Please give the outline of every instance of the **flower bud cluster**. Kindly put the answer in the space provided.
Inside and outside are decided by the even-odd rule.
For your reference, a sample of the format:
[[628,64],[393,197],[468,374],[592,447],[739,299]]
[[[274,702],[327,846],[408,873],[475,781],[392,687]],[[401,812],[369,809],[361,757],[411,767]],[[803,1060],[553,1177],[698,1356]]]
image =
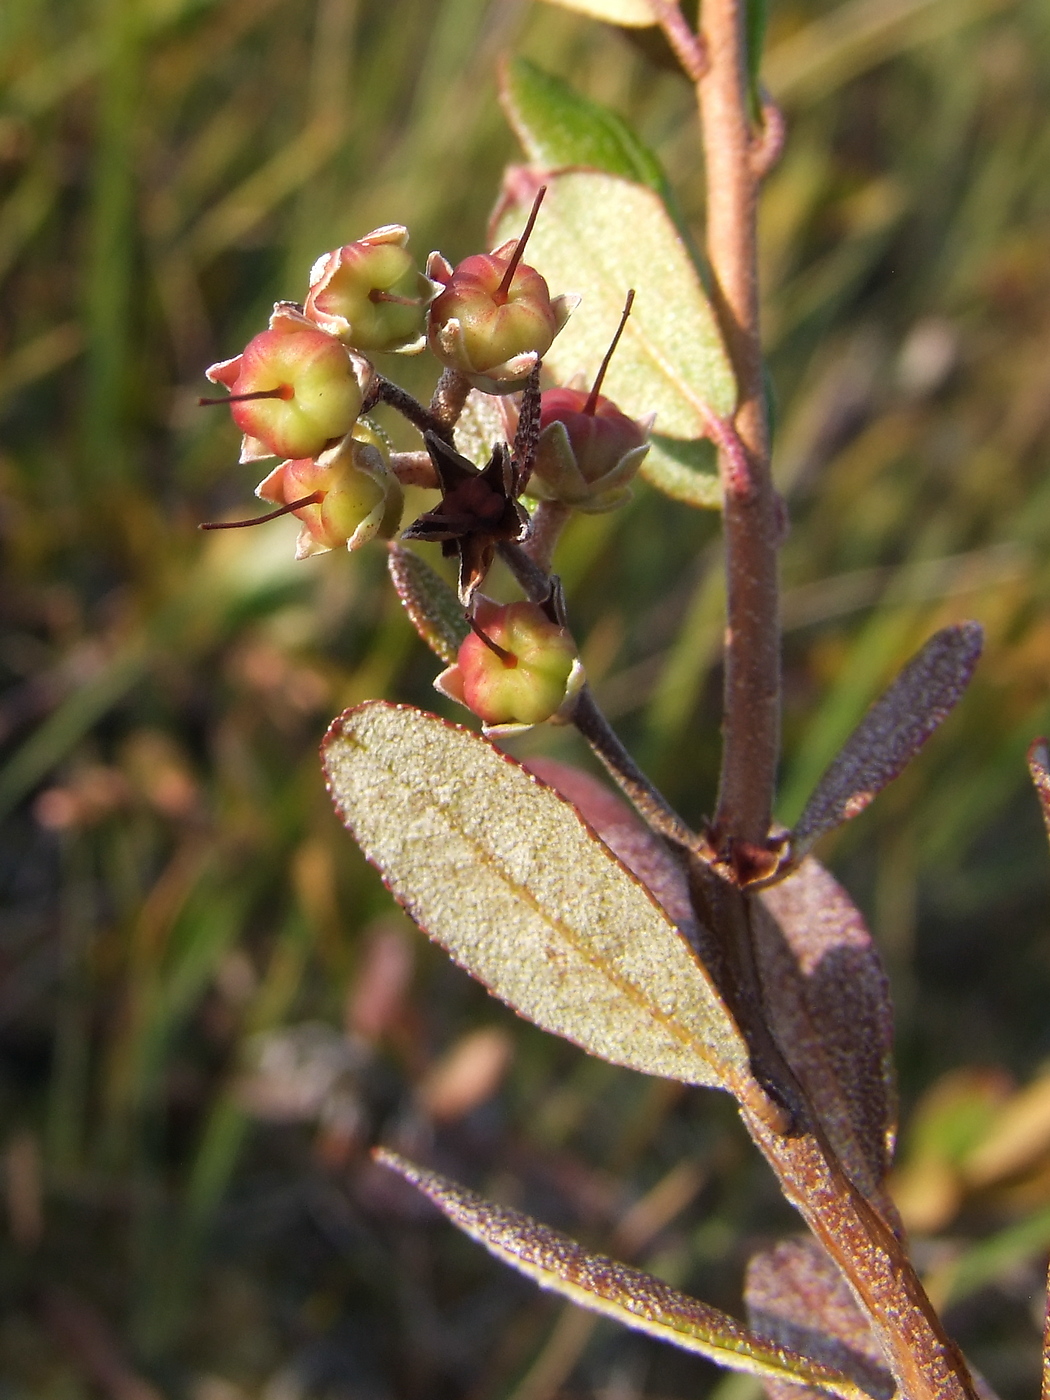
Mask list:
[[[651,421],[634,421],[599,393],[608,355],[592,390],[552,387],[540,392],[540,363],[579,298],[551,294],[543,275],[522,261],[523,246],[538,213],[540,192],[523,236],[453,265],[434,252],[420,274],[408,250],[408,230],[391,224],[321,256],[313,266],[304,303],[277,302],[267,329],[252,338],[240,354],[209,367],[207,377],[228,390],[231,413],[243,436],[241,461],[281,458],[259,485],[256,495],[278,508],[259,519],[290,512],[301,522],[295,556],[303,558],[345,546],[352,551],[375,537],[391,539],[399,527],[404,496],[385,441],[361,413],[382,398],[419,426],[438,425],[423,435],[442,499],[404,531],[406,538],[439,544],[460,561],[459,597],[472,629],[436,686],[475,712],[490,733],[569,718],[583,683],[582,667],[555,588],[548,603],[495,603],[478,592],[498,547],[527,542],[531,522],[519,500],[522,494],[593,513],[623,504],[647,447]],[[376,373],[369,359],[375,354],[415,352],[427,347],[451,373],[500,403],[508,441],[496,443],[484,468],[455,451],[440,420]]]

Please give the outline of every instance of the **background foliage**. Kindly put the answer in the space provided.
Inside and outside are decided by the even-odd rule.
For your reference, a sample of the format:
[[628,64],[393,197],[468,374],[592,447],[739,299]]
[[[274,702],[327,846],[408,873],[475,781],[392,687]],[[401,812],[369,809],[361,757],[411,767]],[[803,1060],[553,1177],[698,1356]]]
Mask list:
[[[278,297],[299,295],[314,256],[383,222],[405,221],[420,253],[439,246],[453,261],[476,248],[513,141],[495,105],[494,59],[511,46],[626,116],[666,164],[688,220],[700,220],[691,95],[648,35],[628,39],[564,11],[513,0],[105,0],[8,0],[0,12],[0,507],[1,581],[0,1128],[6,1222],[0,1246],[0,1396],[232,1399],[332,1396],[546,1400],[556,1393],[747,1396],[750,1385],[571,1311],[503,1272],[369,1164],[365,1149],[381,1138],[730,1309],[739,1308],[740,1262],[761,1239],[795,1227],[725,1100],[601,1065],[504,1013],[401,920],[328,807],[315,755],[323,725],[339,708],[379,693],[437,708],[433,668],[386,583],[381,549],[293,564],[290,526],[204,539],[195,524],[249,500],[232,424],[194,408],[203,366],[240,348]],[[1050,260],[1050,12],[1040,0],[780,0],[771,9],[765,76],[791,123],[787,156],[768,182],[763,223],[767,339],[777,412],[777,471],[794,523],[784,554],[788,740],[780,813],[787,820],[876,691],[934,628],[970,615],[987,627],[987,652],[970,695],[919,763],[823,853],[868,911],[895,983],[905,1127],[898,1192],[951,1325],[1005,1398],[1034,1391],[1041,1271],[1050,1237],[1050,1016],[1046,846],[1022,766],[1027,740],[1050,727]],[[641,489],[628,511],[576,521],[559,562],[599,699],[687,820],[711,808],[716,770],[721,588],[716,521]],[[568,737],[545,732],[517,748],[587,762]]]

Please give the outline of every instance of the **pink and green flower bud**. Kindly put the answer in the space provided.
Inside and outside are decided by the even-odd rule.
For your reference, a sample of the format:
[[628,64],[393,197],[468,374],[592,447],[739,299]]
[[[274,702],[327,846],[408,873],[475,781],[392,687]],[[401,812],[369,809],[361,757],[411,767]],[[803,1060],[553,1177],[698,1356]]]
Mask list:
[[536,458],[528,489],[530,495],[567,504],[585,512],[596,513],[613,509],[630,499],[632,481],[647,452],[653,417],[640,421],[629,418],[609,399],[590,391],[556,387],[541,395],[540,434]]
[[572,637],[537,605],[527,600],[507,605],[480,598],[473,617],[475,628],[460,646],[456,662],[434,681],[439,692],[464,704],[483,720],[487,732],[507,733],[548,720],[567,721],[585,678]]
[[284,507],[301,502],[292,512],[302,523],[296,547],[297,560],[345,546],[353,552],[375,537],[391,538],[399,527],[402,509],[401,485],[387,464],[386,448],[377,434],[364,423],[359,423],[337,445],[317,457],[283,461],[255,490],[258,497]]
[[454,269],[439,253],[432,253],[427,265],[427,276],[445,288],[430,306],[428,318],[428,344],[443,364],[463,374],[474,387],[491,394],[505,394],[521,389],[580,299],[566,294],[551,298],[546,281],[538,271],[515,258],[521,239],[507,242],[491,254],[469,256]]
[[324,255],[313,264],[304,311],[307,318],[348,345],[366,353],[385,352],[414,353],[425,348],[426,307],[442,288],[418,272],[407,248],[408,230],[399,224],[379,228],[360,239]]
[[212,366],[205,372],[212,382],[222,384],[230,390],[232,416],[244,435],[241,460],[245,462],[271,456],[299,459],[313,457],[349,432],[363,406],[362,366],[336,338],[317,329],[301,316],[278,305],[269,329],[255,336],[240,355]]

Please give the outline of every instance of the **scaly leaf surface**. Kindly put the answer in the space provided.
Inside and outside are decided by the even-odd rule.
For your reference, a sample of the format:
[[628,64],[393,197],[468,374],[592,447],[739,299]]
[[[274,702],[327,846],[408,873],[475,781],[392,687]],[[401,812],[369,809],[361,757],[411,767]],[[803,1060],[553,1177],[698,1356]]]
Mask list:
[[463,608],[454,590],[421,557],[402,545],[392,542],[388,547],[388,569],[397,594],[419,635],[446,664],[454,664],[460,646],[470,631]]
[[983,633],[979,623],[968,622],[938,630],[924,645],[870,709],[820,779],[795,828],[792,847],[796,859],[810,849],[821,836],[861,813],[881,790],[903,770],[949,714],[966,689],[981,652]]
[[807,858],[790,877],[764,891],[757,902],[753,924],[755,948],[771,1030],[808,1096],[841,1163],[856,1186],[894,1228],[900,1223],[884,1184],[891,1159],[896,1125],[896,1098],[892,1056],[893,1026],[889,986],[876,948],[861,914],[840,884],[814,858]]
[[[788,1348],[797,1350],[851,1376],[870,1394],[889,1398],[895,1388],[869,1324],[838,1269],[812,1237],[783,1242],[752,1257],[748,1265],[745,1294],[750,1325]],[[771,1400],[821,1400],[823,1391],[766,1379],[765,1387]]]
[[388,1151],[380,1149],[376,1158],[422,1190],[455,1224],[501,1260],[544,1287],[585,1308],[601,1313],[627,1326],[703,1356],[722,1366],[777,1381],[820,1386],[822,1391],[851,1400],[885,1396],[886,1391],[869,1387],[843,1371],[810,1359],[745,1328],[739,1321],[682,1293],[652,1275],[590,1251],[567,1236],[518,1211],[493,1204],[440,1175],[425,1170]]
[[746,1095],[753,1086],[745,1042],[697,956],[650,894],[589,828],[576,809],[483,737],[416,709],[374,701],[345,712],[330,728],[321,752],[328,785],[337,810],[394,894],[424,931],[497,995],[534,1023],[614,1063],[687,1083],[726,1087]]

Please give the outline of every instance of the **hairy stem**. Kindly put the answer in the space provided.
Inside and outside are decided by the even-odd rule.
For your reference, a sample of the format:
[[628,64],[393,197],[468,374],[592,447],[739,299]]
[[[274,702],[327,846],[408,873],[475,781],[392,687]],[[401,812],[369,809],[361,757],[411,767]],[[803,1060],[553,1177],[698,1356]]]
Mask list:
[[446,368],[441,375],[432,397],[429,411],[441,425],[439,434],[452,444],[452,430],[461,416],[471,389],[470,383],[463,374],[450,368]]
[[571,515],[571,507],[560,502],[543,500],[539,502],[531,520],[530,534],[524,546],[525,551],[541,570],[548,574],[551,570],[554,550],[561,534]]
[[759,323],[756,247],[757,175],[749,113],[744,0],[703,0],[702,32],[707,68],[697,83],[708,188],[707,247],[716,309],[737,380],[740,400],[731,427],[747,462],[745,475],[724,442],[718,448],[725,493],[724,525],[726,545],[727,603],[722,771],[714,829],[717,844],[730,851],[734,842],[761,845],[769,831],[779,749],[780,675],[777,549],[780,532],[777,505],[770,474]]
[[385,403],[393,408],[422,433],[433,432],[451,445],[451,425],[431,407],[424,406],[412,394],[376,372],[373,377],[362,411],[367,412],[378,403]]

